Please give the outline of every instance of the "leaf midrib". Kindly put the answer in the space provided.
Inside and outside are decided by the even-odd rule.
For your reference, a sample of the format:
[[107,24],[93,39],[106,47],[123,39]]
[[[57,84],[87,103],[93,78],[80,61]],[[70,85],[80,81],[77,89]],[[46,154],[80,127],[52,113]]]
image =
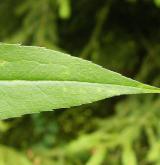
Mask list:
[[125,85],[109,84],[97,83],[88,82],[76,81],[60,81],[44,80],[40,81],[42,80],[8,80],[10,81],[6,80],[0,80],[0,85],[6,85],[6,83],[11,84],[9,83],[13,84],[11,83],[21,84],[26,83],[30,84],[35,83],[35,84],[40,83],[48,83],[52,82],[56,83],[53,85],[60,85],[57,83],[76,85],[77,83],[77,85],[81,84],[82,85],[88,85],[92,86],[92,85],[96,87],[103,86],[103,85],[107,87],[107,86],[110,87],[114,86],[118,88],[119,87],[128,87],[134,89],[148,90],[149,93],[160,93],[160,90],[156,88],[157,89],[151,89],[142,87],[138,87]]

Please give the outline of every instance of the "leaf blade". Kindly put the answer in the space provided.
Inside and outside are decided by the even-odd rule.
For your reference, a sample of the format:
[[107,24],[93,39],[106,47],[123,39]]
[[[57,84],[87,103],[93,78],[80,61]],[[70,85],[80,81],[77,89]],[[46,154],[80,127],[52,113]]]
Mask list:
[[0,119],[4,119],[12,117],[22,116],[21,115],[61,108],[66,108],[83,104],[89,103],[114,96],[125,94],[154,93],[160,93],[158,88],[143,84],[134,80],[125,77],[117,73],[110,71],[88,61],[84,60],[62,53],[38,47],[31,47],[8,44],[0,44]]

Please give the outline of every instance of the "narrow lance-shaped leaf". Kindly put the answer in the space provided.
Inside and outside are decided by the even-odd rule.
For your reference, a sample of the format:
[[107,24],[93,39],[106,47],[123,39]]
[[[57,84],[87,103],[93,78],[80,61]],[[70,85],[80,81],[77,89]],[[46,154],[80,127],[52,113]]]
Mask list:
[[103,68],[102,67],[85,60],[62,53],[44,48],[29,46],[23,46],[12,44],[5,44],[1,43],[0,46],[0,119],[3,119],[20,116],[26,114],[36,113],[42,111],[49,111],[53,109],[64,108],[68,108],[72,106],[76,106],[119,95],[126,94],[153,93],[160,93],[160,89],[158,88],[143,84],[134,80],[127,78],[119,74]]

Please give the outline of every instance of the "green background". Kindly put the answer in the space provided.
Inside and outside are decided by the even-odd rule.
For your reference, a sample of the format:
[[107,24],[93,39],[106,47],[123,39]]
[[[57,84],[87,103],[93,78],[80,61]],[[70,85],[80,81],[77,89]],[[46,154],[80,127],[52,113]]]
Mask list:
[[[20,43],[24,45],[31,45],[42,46],[71,54],[75,56],[89,60],[111,70],[121,73],[126,76],[148,84],[160,87],[160,0],[60,0],[0,0],[0,41],[8,43]],[[20,118],[10,119],[4,121],[0,121],[0,165],[104,165],[160,165],[160,99],[159,95],[149,94],[147,95],[123,96],[112,98],[83,106],[68,109],[64,109],[32,115],[26,115]]]

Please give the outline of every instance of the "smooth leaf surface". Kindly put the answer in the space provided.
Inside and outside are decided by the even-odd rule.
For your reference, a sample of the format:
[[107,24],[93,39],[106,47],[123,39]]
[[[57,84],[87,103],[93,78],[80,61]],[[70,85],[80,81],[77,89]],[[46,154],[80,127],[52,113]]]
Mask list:
[[4,119],[12,117],[17,117],[25,114],[29,114],[44,111],[49,111],[53,109],[64,108],[68,108],[72,106],[76,106],[119,95],[126,94],[153,93],[160,93],[160,89],[158,88],[143,84],[134,80],[127,78],[119,74],[103,68],[88,61],[55,51],[40,47],[27,46],[23,46],[12,44],[5,44],[1,43],[0,46],[0,119]]

